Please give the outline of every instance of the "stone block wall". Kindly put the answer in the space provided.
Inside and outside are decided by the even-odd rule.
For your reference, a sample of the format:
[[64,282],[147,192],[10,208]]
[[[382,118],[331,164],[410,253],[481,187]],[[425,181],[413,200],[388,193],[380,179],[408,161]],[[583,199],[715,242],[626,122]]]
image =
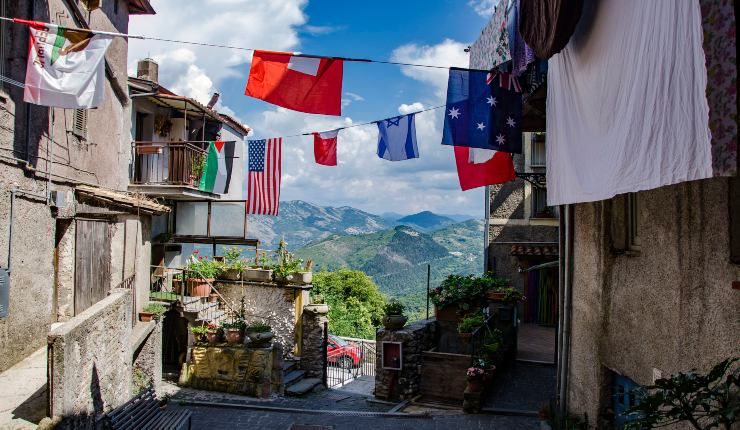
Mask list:
[[323,342],[324,332],[324,325],[328,320],[327,315],[329,308],[325,305],[308,305],[304,307],[302,322],[302,343],[301,368],[307,372],[310,376],[319,377],[323,374],[323,361],[326,351],[326,347]]
[[131,397],[132,357],[130,347],[131,325],[131,291],[117,289],[109,296],[50,332],[48,338],[48,353],[50,408],[52,417],[60,417],[76,415],[96,415],[116,407],[127,401]]
[[299,288],[272,283],[229,281],[218,280],[214,283],[215,287],[233,309],[240,310],[240,300],[244,297],[247,324],[256,321],[264,321],[270,325],[275,336],[274,341],[281,345],[284,354],[290,354],[294,349],[298,340],[296,333],[296,323],[300,320],[296,308],[296,300],[306,288]]
[[189,363],[183,366],[183,371],[180,378],[180,383],[194,388],[245,395],[262,398],[270,397],[273,391],[273,385],[274,361],[276,352],[272,347],[266,348],[256,348],[221,346],[199,346],[192,348]]
[[[418,321],[407,326],[400,330],[395,331],[379,329],[376,335],[376,361],[375,394],[377,398],[388,400],[400,400],[409,399],[420,393],[422,352],[431,349],[435,344],[436,322],[430,319]],[[402,370],[383,369],[383,341],[402,342]]]
[[162,327],[161,323],[155,322],[141,323],[140,326],[144,326],[138,339],[136,339],[138,330],[134,330],[131,347],[133,354],[133,368],[142,372],[147,377],[147,381],[151,383],[156,391],[160,388],[162,377]]

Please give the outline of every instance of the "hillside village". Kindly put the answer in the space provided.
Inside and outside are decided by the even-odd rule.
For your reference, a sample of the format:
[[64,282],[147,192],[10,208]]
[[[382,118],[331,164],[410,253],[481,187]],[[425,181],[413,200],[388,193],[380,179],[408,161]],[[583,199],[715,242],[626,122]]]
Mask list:
[[736,3],[729,0],[642,1],[476,0],[465,2],[358,2],[347,8],[310,0],[180,2],[169,0],[0,0],[0,430],[51,429],[463,429],[525,430],[736,429],[740,424],[740,162],[737,149]]

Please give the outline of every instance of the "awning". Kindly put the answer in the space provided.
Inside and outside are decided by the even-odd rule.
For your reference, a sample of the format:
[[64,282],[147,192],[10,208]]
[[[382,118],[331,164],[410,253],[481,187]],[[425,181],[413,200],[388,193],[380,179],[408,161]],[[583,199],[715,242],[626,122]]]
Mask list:
[[140,194],[133,194],[104,189],[85,185],[77,185],[76,192],[84,196],[103,203],[123,207],[136,212],[140,212],[150,215],[157,215],[166,213],[170,211],[170,207],[158,203]]
[[545,262],[547,263],[540,264],[526,268],[527,269],[519,269],[520,274],[521,273],[533,271],[548,268],[557,267],[559,266],[559,262],[560,261],[556,260],[555,261]]

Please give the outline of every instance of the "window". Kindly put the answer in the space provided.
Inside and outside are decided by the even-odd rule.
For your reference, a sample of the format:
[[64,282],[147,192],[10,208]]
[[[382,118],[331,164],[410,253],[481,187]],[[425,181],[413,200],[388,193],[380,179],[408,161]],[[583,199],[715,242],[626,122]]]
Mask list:
[[531,139],[531,152],[530,167],[546,167],[546,156],[545,137],[544,133],[533,133]]
[[183,201],[177,203],[175,217],[175,236],[197,236],[238,238],[242,239],[246,237],[245,209],[245,201],[195,202]]
[[532,186],[532,205],[531,218],[556,218],[559,216],[557,207],[551,207],[547,205],[547,189]]
[[87,129],[88,111],[85,109],[75,109],[73,117],[73,134],[81,140],[85,140],[87,136]]
[[628,250],[633,251],[639,251],[641,243],[639,233],[639,201],[637,193],[628,193],[626,201],[626,222],[627,238],[626,236]]

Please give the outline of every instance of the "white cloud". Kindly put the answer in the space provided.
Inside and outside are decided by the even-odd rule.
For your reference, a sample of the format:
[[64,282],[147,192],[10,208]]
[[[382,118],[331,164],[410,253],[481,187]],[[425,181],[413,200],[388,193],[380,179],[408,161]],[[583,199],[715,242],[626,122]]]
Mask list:
[[499,0],[469,0],[468,4],[480,15],[484,17],[490,17],[494,12],[495,7],[499,2]]
[[[468,67],[468,54],[464,51],[468,45],[446,38],[443,42],[433,46],[426,45],[408,44],[400,46],[394,50],[391,57],[392,61],[416,64],[449,67]],[[402,66],[402,73],[411,78],[431,85],[435,91],[435,95],[440,102],[444,101],[449,70],[445,69]]]

